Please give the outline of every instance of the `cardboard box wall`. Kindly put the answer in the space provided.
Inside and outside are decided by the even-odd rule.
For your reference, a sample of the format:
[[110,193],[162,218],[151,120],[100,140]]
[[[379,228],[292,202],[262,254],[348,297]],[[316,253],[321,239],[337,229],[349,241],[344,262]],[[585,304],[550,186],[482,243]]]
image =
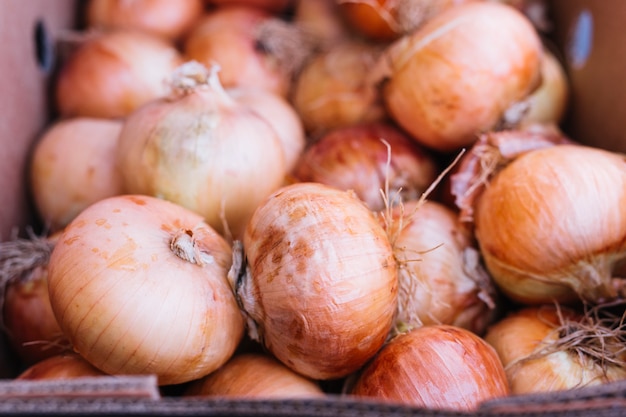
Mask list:
[[[35,220],[29,195],[26,171],[32,146],[50,120],[50,85],[55,73],[55,44],[65,29],[75,27],[81,0],[0,0],[0,160],[0,241],[9,239],[13,233],[22,231]],[[76,382],[29,384],[18,386],[9,381],[0,381],[0,415],[120,415],[303,416],[461,416],[466,415],[380,404],[375,402],[334,399],[309,401],[267,401],[187,400],[160,397],[152,378],[133,378],[124,380],[103,379]],[[626,110],[626,85],[622,80],[626,70],[626,33],[623,28],[626,15],[626,0],[550,0],[550,15],[555,25],[551,36],[562,57],[572,84],[572,95],[568,114],[563,126],[570,136],[581,142],[617,151],[626,151],[626,118],[622,115]],[[626,382],[554,395],[537,395],[499,400],[487,404],[479,411],[467,416],[611,416],[626,415]]]

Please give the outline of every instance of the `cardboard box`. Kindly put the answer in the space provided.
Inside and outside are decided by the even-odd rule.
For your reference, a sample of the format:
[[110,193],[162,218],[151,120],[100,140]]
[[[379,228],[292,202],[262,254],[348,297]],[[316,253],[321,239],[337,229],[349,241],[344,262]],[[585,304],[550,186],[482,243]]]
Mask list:
[[[53,383],[17,384],[13,381],[0,381],[0,414],[23,415],[132,415],[283,416],[445,416],[569,416],[614,416],[626,414],[626,382],[553,394],[532,395],[502,399],[486,403],[478,412],[465,414],[418,409],[410,407],[331,397],[326,399],[273,401],[210,399],[185,399],[162,396],[153,377],[132,378],[99,378]],[[1,0],[0,5],[0,35],[2,54],[0,61],[0,153],[0,242],[36,221],[28,192],[27,164],[33,144],[51,119],[49,87],[55,71],[55,41],[63,31],[76,25],[79,0]],[[626,151],[626,130],[623,126],[622,112],[626,109],[626,88],[621,77],[626,71],[626,43],[622,42],[626,3],[622,0],[551,0],[551,16],[556,25],[552,37],[562,55],[572,83],[572,99],[564,128],[570,136],[584,143],[619,151]]]

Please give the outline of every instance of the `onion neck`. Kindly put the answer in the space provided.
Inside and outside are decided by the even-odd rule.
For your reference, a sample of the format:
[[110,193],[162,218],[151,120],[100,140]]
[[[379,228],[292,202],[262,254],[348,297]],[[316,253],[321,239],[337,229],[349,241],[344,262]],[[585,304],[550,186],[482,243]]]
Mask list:
[[224,103],[232,105],[236,104],[235,100],[226,92],[221,83],[219,77],[220,65],[215,63],[208,67],[197,61],[193,60],[185,63],[178,67],[171,76],[170,83],[174,97],[180,97],[202,90],[208,90],[217,95]]
[[189,229],[179,229],[174,235],[170,243],[170,248],[175,255],[188,262],[201,266],[207,265],[215,262],[214,257],[206,251],[203,251],[199,246],[195,235],[193,231]]

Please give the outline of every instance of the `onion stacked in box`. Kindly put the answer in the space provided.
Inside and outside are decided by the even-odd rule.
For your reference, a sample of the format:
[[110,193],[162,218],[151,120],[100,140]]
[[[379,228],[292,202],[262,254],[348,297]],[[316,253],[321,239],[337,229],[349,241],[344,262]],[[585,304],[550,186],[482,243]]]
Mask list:
[[55,118],[33,149],[29,175],[32,197],[41,222],[25,237],[4,242],[0,257],[4,291],[3,328],[22,364],[19,379],[65,378],[90,375],[155,374],[161,387],[178,386],[177,395],[271,398],[335,396],[370,398],[435,409],[473,410],[489,399],[535,391],[555,391],[621,379],[625,376],[621,266],[626,250],[626,218],[623,214],[626,167],[624,156],[579,144],[559,130],[569,95],[566,73],[545,40],[549,33],[538,1],[367,1],[345,0],[134,1],[90,0],[85,7],[84,23],[69,54],[61,61],[54,87]]

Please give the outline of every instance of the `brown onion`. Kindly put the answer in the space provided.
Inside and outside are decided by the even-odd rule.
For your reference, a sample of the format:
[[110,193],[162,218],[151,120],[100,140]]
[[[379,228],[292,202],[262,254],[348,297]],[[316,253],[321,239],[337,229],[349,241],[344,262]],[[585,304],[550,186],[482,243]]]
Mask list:
[[296,372],[314,379],[334,379],[348,375],[363,366],[383,344],[391,328],[397,304],[397,284],[396,267],[391,247],[384,230],[370,210],[354,194],[317,183],[297,183],[279,189],[259,205],[247,227],[243,239],[243,246],[247,260],[246,272],[232,284],[248,319],[248,330],[252,339],[260,341],[278,359]]
[[525,98],[540,84],[542,44],[537,32],[525,16],[512,7],[490,2],[472,2],[454,7],[436,16],[419,29],[397,41],[387,49],[386,58],[390,66],[387,80],[384,84],[382,93],[390,116],[419,142],[434,149],[445,152],[454,151],[474,142],[479,133],[492,129],[498,124],[508,108]]
[[294,177],[300,181],[310,181],[323,183],[344,190],[352,190],[374,211],[380,211],[386,206],[382,193],[387,185],[392,194],[389,198],[416,199],[434,182],[439,170],[434,156],[429,152],[415,143],[411,138],[391,124],[382,122],[358,124],[330,130],[305,150],[294,173]]
[[339,14],[338,6],[336,0],[295,0],[292,21],[296,25],[314,38],[321,49],[325,49],[336,42],[346,38],[350,35],[347,27]]
[[371,398],[380,401],[399,403],[436,410],[474,411],[484,401],[509,395],[509,388],[504,369],[494,349],[481,338],[468,330],[446,325],[433,325],[417,328],[392,338],[359,375],[349,393],[354,396]]
[[326,396],[318,383],[298,374],[271,356],[265,353],[242,353],[235,355],[219,369],[203,378],[192,382],[184,391],[184,396],[207,396],[240,397],[274,399],[295,398],[312,398]]
[[586,317],[572,310],[556,307],[552,305],[546,305],[526,308],[513,312],[493,325],[485,336],[485,340],[495,348],[505,367],[513,395],[537,392],[552,392],[601,384],[626,378],[626,358],[623,352],[624,341],[623,330],[609,328],[593,316]]
[[103,372],[114,375],[127,374],[155,374],[160,385],[183,383],[203,377],[223,365],[233,354],[243,334],[244,322],[226,277],[232,263],[231,246],[195,213],[175,204],[149,196],[123,195],[102,200],[85,209],[65,228],[54,248],[48,266],[48,278],[50,301],[57,321],[77,353]]
[[171,42],[141,31],[115,30],[90,36],[74,51],[60,69],[55,88],[57,110],[62,117],[71,117],[118,118],[126,116],[140,106],[156,98],[166,95],[168,91],[166,81],[173,70],[183,62],[181,55]]
[[155,34],[174,41],[178,40],[192,28],[204,12],[204,0],[186,0],[182,1],[158,0],[89,0],[85,6],[85,19],[88,28],[92,28],[108,30],[113,29],[136,29]]
[[448,324],[467,329],[478,334],[483,334],[487,327],[496,317],[497,310],[495,286],[481,262],[479,251],[470,232],[463,227],[455,211],[438,202],[413,200],[394,207],[392,227],[389,231],[399,269],[399,309],[395,324],[399,329],[435,324]]
[[78,354],[71,352],[64,352],[44,359],[33,364],[20,373],[16,378],[18,380],[42,380],[65,379],[84,377],[93,377],[108,375],[96,368]]
[[121,132],[117,152],[117,159],[126,192],[150,195],[172,201],[198,213],[215,229],[226,235],[239,236],[257,205],[268,195],[282,185],[286,174],[284,151],[278,134],[271,124],[251,108],[232,97],[221,87],[216,66],[209,70],[196,62],[189,62],[178,69],[173,78],[175,89],[171,96],[150,103],[128,116]]
[[122,193],[122,180],[116,168],[115,154],[119,135],[122,128],[122,121],[116,120],[80,117],[57,121],[47,128],[35,145],[30,165],[30,189],[40,218],[50,231],[56,231],[62,229],[81,211],[89,205],[101,199]]

